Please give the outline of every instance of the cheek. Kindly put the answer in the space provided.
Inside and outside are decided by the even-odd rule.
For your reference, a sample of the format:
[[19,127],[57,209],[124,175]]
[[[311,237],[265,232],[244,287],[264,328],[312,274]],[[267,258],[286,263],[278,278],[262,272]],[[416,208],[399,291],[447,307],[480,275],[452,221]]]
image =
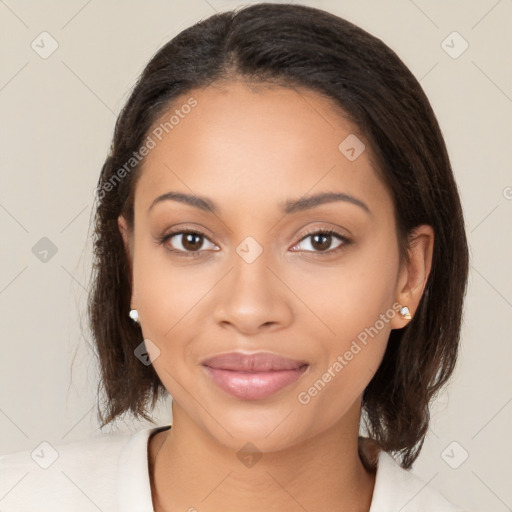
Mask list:
[[374,250],[362,250],[349,262],[337,269],[330,268],[328,279],[315,280],[317,288],[315,293],[308,295],[312,302],[312,309],[321,312],[319,316],[329,329],[330,333],[325,328],[320,339],[307,324],[312,339],[320,340],[324,350],[323,357],[301,390],[303,394],[297,397],[299,402],[317,412],[313,416],[318,417],[323,416],[327,422],[341,416],[359,396],[377,371],[386,349],[390,331],[390,322],[397,312],[393,307],[398,260],[398,253],[388,243],[375,244]]
[[379,239],[375,236],[369,236],[355,250],[350,250],[339,260],[339,264],[326,266],[319,265],[314,269],[310,263],[308,268],[299,266],[287,271],[284,279],[292,285],[294,293],[308,306],[307,322],[298,321],[313,329],[325,339],[331,339],[330,344],[340,350],[366,328],[373,326],[382,314],[392,315],[392,311],[388,311],[395,301],[395,290],[398,271],[398,251],[385,235]]
[[359,342],[350,345],[347,351],[334,354],[330,364],[325,367],[300,390],[296,398],[300,408],[300,414],[304,421],[309,424],[309,428],[322,430],[334,424],[344,417],[360,398],[364,390],[377,370],[385,350],[386,345],[384,339],[374,339],[366,345]]
[[350,309],[335,316],[335,310],[332,311],[331,320],[336,336],[323,336],[325,353],[297,394],[297,401],[305,408],[303,412],[317,424],[315,428],[323,428],[339,420],[359,398],[379,367],[387,347],[390,330],[390,321],[396,313],[391,307],[381,307],[376,300],[363,303],[359,309],[353,305]]
[[176,257],[171,261],[170,255],[164,247],[154,245],[151,241],[141,240],[137,246],[134,255],[133,284],[135,301],[137,304],[142,323],[145,327],[144,335],[151,338],[151,336],[164,342],[168,339],[177,339],[175,332],[181,325],[187,323],[188,315],[201,301],[212,287],[211,277],[204,265],[189,264],[185,258],[182,264]]

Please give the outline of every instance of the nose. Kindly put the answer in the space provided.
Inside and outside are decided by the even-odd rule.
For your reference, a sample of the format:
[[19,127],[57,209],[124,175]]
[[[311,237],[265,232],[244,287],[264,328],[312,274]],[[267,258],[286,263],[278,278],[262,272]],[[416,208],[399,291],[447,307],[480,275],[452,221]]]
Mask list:
[[288,326],[292,320],[293,314],[291,301],[293,294],[285,284],[283,278],[267,256],[265,251],[254,260],[250,262],[237,254],[234,255],[232,268],[225,277],[221,286],[217,287],[215,298],[214,318],[219,325],[232,328],[247,335],[263,331],[275,330]]

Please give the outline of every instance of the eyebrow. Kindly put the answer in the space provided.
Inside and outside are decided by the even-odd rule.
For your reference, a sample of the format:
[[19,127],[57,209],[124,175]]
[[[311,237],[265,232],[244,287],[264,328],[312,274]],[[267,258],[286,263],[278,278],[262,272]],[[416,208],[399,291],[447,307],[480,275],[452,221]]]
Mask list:
[[[358,206],[367,212],[368,214],[373,215],[368,206],[361,200],[355,197],[345,193],[327,192],[305,197],[294,200],[287,200],[279,205],[283,213],[290,214],[306,210],[328,203],[339,201],[343,201]],[[148,209],[149,212],[156,204],[170,200],[183,203],[214,214],[219,214],[219,207],[210,199],[203,196],[191,195],[179,192],[171,191],[156,198],[152,203]]]

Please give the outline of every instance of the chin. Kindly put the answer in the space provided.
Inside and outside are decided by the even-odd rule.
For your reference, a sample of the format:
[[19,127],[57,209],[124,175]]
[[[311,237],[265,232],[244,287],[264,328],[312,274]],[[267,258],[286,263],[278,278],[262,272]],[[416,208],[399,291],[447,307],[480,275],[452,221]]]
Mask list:
[[223,407],[223,414],[215,416],[215,420],[208,416],[202,418],[203,429],[217,442],[235,451],[239,451],[248,443],[255,446],[246,448],[248,451],[275,452],[289,448],[315,435],[313,428],[317,429],[319,425],[311,420],[312,426],[303,418],[299,421],[298,415],[300,411],[295,410],[291,407],[286,407],[281,403],[268,409],[262,406],[242,409],[238,408],[228,411],[227,406]]

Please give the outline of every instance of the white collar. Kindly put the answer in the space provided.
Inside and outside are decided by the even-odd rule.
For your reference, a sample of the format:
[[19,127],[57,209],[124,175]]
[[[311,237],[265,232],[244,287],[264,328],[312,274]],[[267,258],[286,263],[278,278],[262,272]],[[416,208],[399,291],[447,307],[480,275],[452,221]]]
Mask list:
[[[411,472],[402,468],[391,455],[384,451],[379,451],[374,490],[371,505],[369,512],[461,512],[461,510],[449,502],[426,482]],[[133,435],[122,451],[119,462],[118,500],[120,509],[124,512],[153,512],[148,462],[148,441],[150,436],[157,431],[166,430],[169,426],[146,428]],[[145,464],[140,463],[145,460]]]

